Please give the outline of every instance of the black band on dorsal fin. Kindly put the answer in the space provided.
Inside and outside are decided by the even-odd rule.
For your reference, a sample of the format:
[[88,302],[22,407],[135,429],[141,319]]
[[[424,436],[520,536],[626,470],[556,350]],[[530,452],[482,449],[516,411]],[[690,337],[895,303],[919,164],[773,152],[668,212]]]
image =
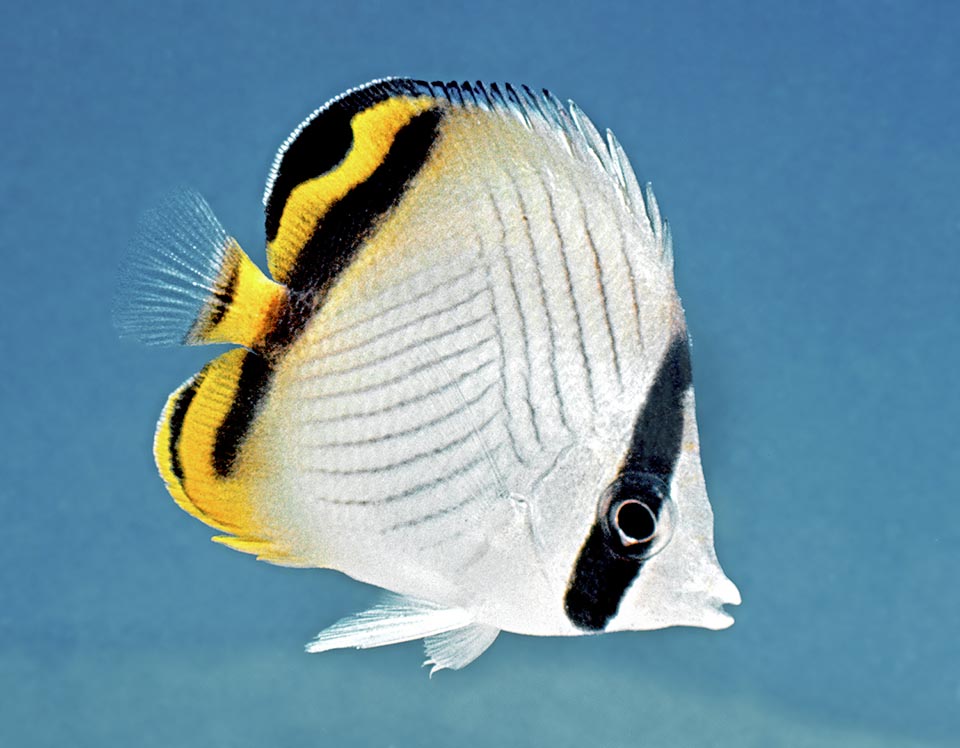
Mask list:
[[298,294],[310,297],[310,311],[318,308],[328,284],[353,261],[356,250],[369,238],[389,211],[401,202],[406,190],[428,160],[440,133],[440,126],[450,101],[437,95],[431,85],[413,80],[379,81],[349,93],[322,108],[296,130],[279,152],[266,196],[267,261],[274,278]]
[[265,199],[265,223],[267,242],[272,241],[277,235],[284,206],[292,190],[303,182],[328,172],[338,165],[349,151],[352,144],[351,119],[355,114],[397,95],[417,96],[429,92],[429,85],[424,82],[405,79],[388,79],[374,82],[352,90],[334,99],[315,111],[313,115],[291,135],[274,164],[271,184]]
[[321,290],[350,263],[356,251],[380,221],[400,200],[408,185],[425,163],[438,137],[442,111],[428,110],[416,116],[397,133],[393,144],[383,161],[369,178],[355,187],[344,197],[331,207],[306,245],[287,280],[287,286],[300,290]]
[[[298,338],[335,278],[352,262],[363,243],[402,198],[404,192],[426,162],[438,138],[443,110],[428,108],[414,115],[393,134],[393,139],[372,172],[333,202],[285,270],[284,285],[292,291],[256,352],[247,352],[240,364],[238,378],[230,405],[218,427],[211,462],[217,475],[225,479],[233,474],[240,452],[267,393],[277,359]],[[322,110],[295,136],[283,155],[267,205],[268,236],[273,215],[279,226],[279,215],[295,187],[337,166],[352,146],[352,116],[397,95],[423,94],[422,84],[412,81],[385,81],[347,94]]]
[[357,185],[329,209],[296,258],[285,280],[285,284],[296,292],[297,301],[287,305],[272,333],[267,337],[265,348],[272,356],[289,346],[300,333],[313,312],[322,302],[322,297],[336,278],[352,261],[363,243],[402,197],[409,184],[425,163],[438,138],[443,112],[432,109],[416,115],[397,134],[391,147],[379,165],[369,178]]

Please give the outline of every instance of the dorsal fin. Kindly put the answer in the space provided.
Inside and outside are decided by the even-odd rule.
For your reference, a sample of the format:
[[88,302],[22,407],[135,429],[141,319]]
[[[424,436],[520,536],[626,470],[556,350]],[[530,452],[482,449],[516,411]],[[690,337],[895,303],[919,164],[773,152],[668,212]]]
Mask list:
[[351,261],[357,249],[400,200],[408,186],[427,163],[437,142],[444,136],[444,115],[453,110],[480,111],[521,122],[534,136],[560,140],[573,158],[594,163],[611,181],[623,201],[652,239],[664,261],[670,262],[669,235],[650,187],[642,189],[621,147],[609,130],[604,138],[574,104],[565,105],[546,90],[537,92],[525,86],[472,83],[432,83],[407,79],[383,79],[349,91],[314,111],[284,142],[275,159],[264,196],[269,268],[275,279],[302,293],[320,294]]
[[383,81],[347,93],[314,112],[284,143],[275,161],[264,199],[269,268],[274,277],[297,291],[316,291],[328,283],[350,260],[356,248],[401,195],[406,186],[426,160],[437,136],[441,114],[436,101],[403,81]]

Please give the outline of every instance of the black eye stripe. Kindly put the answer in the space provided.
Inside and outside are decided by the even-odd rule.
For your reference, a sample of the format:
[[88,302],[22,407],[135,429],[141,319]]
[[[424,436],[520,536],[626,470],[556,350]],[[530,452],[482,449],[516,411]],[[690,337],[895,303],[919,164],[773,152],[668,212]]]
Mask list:
[[[634,435],[620,472],[620,477],[633,473],[657,475],[669,488],[682,445],[684,395],[693,383],[688,343],[685,336],[677,336],[668,348],[634,428]],[[565,613],[578,628],[589,631],[601,631],[616,613],[624,594],[641,570],[644,559],[623,557],[613,550],[599,517],[579,553],[565,597]]]
[[633,439],[621,472],[650,473],[662,476],[668,485],[680,453],[683,430],[683,398],[692,383],[692,372],[687,338],[683,336],[674,339],[664,358],[641,414],[635,425]]
[[623,593],[635,578],[642,562],[615,553],[608,542],[606,534],[599,524],[595,524],[579,555],[573,576],[566,592],[564,603],[566,615],[576,627],[586,631],[602,631],[616,612]]

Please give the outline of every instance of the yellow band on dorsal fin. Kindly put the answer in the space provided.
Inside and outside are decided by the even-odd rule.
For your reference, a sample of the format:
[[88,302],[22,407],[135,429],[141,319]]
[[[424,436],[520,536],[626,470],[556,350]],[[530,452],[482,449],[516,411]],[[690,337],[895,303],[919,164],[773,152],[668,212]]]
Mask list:
[[284,204],[277,233],[268,246],[268,265],[272,276],[281,282],[286,282],[288,276],[318,225],[331,206],[369,178],[384,161],[398,132],[418,114],[437,106],[437,100],[427,96],[398,96],[387,99],[357,113],[351,118],[352,144],[345,158],[332,170],[300,183],[291,191]]

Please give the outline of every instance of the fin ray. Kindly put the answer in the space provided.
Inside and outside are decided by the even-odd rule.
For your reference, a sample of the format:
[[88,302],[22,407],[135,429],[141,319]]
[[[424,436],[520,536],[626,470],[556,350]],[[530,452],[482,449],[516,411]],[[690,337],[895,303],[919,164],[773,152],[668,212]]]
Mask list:
[[222,226],[205,200],[196,191],[185,189],[169,195],[158,207],[143,216],[130,253],[122,267],[118,293],[114,306],[114,321],[121,334],[151,345],[201,344],[223,342],[255,347],[274,324],[287,294],[282,286],[266,278]]
[[364,649],[395,644],[438,635],[469,625],[473,622],[468,612],[462,609],[445,608],[426,601],[400,595],[388,595],[382,602],[370,609],[342,619],[322,631],[306,647],[306,652],[317,653],[344,648]]
[[[262,454],[254,443],[252,432],[257,414],[256,403],[260,402],[243,383],[245,369],[260,366],[262,359],[255,352],[235,348],[216,358],[170,396],[159,421],[154,442],[154,453],[157,467],[176,503],[189,514],[226,535],[215,537],[215,541],[274,563],[296,565],[297,560],[292,555],[283,538],[277,537],[265,521],[262,511],[263,492],[255,480],[262,472]],[[234,412],[243,412],[245,427],[228,432],[232,443],[224,444],[224,428]],[[232,459],[229,470],[219,469],[217,452],[230,449]]]
[[461,628],[427,637],[424,643],[427,659],[424,665],[431,666],[430,676],[442,669],[459,670],[474,661],[490,647],[500,633],[500,629],[486,624],[475,623]]

